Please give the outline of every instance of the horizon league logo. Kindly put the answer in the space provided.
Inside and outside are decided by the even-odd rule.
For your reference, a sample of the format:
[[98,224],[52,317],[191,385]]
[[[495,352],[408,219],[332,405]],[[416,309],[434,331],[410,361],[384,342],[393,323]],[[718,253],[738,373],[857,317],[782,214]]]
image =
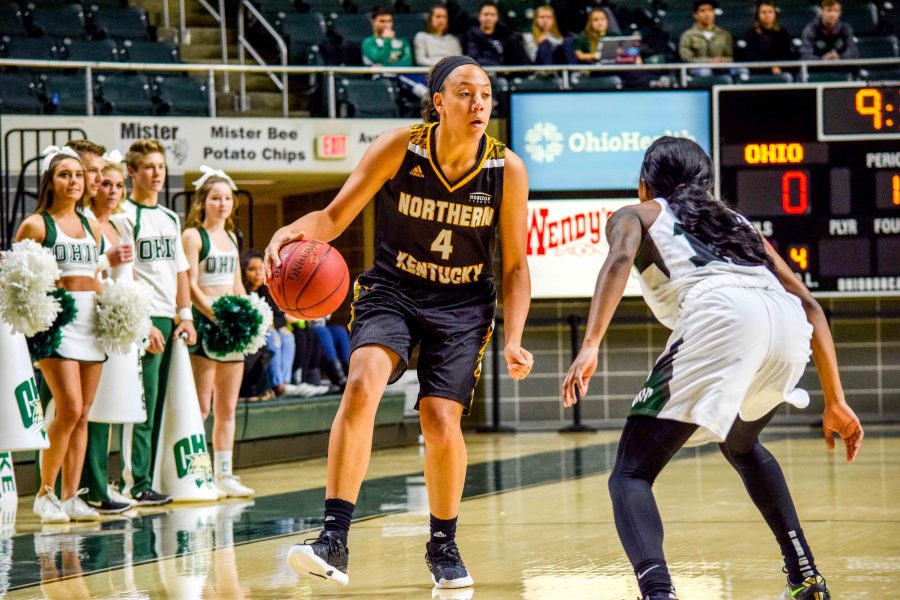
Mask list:
[[696,141],[696,137],[685,129],[675,131],[669,130],[657,135],[646,135],[639,131],[623,131],[617,134],[611,134],[604,130],[599,136],[590,131],[578,131],[571,133],[564,144],[564,135],[553,122],[537,122],[525,134],[525,152],[537,163],[553,163],[557,157],[562,155],[565,148],[574,154],[589,153],[602,153],[643,152],[658,138],[664,136],[680,137]]
[[177,441],[173,446],[177,478],[182,479],[188,476],[192,477],[197,488],[201,488],[205,485],[213,486],[212,466],[204,434],[195,434]]
[[38,391],[34,377],[30,377],[13,389],[22,423],[26,431],[38,427],[44,440],[48,437],[44,427],[44,419],[39,397]]

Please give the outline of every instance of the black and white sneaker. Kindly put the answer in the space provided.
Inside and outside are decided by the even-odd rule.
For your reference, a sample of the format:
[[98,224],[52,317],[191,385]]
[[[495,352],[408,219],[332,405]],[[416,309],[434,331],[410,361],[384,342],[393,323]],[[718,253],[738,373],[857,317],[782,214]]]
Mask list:
[[96,511],[101,514],[119,514],[127,511],[133,506],[129,503],[122,503],[109,500],[111,501],[88,501],[87,504]]
[[464,564],[455,541],[455,539],[442,544],[427,542],[425,559],[428,567],[432,574],[432,579],[435,587],[445,589],[463,588],[473,585],[473,581]]
[[346,586],[349,582],[347,571],[349,555],[346,533],[322,530],[316,540],[304,540],[303,544],[293,545],[289,550],[287,558],[288,565],[298,573],[303,574],[308,574]]
[[154,506],[167,504],[172,502],[172,498],[169,496],[161,494],[151,489],[148,489],[138,493],[132,493],[132,498],[135,502],[137,506]]

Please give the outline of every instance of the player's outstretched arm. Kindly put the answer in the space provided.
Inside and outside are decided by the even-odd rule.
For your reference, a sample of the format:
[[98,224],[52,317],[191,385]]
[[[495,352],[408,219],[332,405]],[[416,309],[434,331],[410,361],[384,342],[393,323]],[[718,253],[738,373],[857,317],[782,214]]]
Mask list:
[[504,327],[505,344],[504,351],[510,376],[517,380],[525,379],[533,367],[533,355],[521,346],[522,334],[530,305],[531,293],[531,280],[526,256],[528,183],[527,174],[523,161],[511,151],[506,150],[504,166],[504,190],[500,210],[500,233],[502,248]]
[[599,346],[625,290],[632,265],[642,239],[642,224],[635,207],[627,206],[616,211],[607,222],[606,233],[611,249],[598,275],[590,309],[586,331],[581,350],[569,370],[562,385],[562,400],[565,407],[570,407],[577,402],[575,385],[583,398],[587,393],[589,380],[596,370]]
[[319,211],[313,211],[276,231],[265,251],[264,262],[266,276],[270,276],[273,268],[280,265],[278,250],[285,244],[291,241],[306,238],[329,242],[339,236],[375,195],[384,184],[394,177],[403,161],[408,143],[409,129],[401,128],[384,133],[372,143],[337,195],[327,207]]
[[823,432],[828,448],[834,450],[834,433],[839,434],[845,445],[847,462],[853,461],[859,451],[864,435],[860,422],[852,409],[846,402],[839,374],[834,344],[824,311],[805,286],[797,278],[788,266],[767,241],[765,249],[775,264],[775,273],[786,290],[799,298],[808,320],[813,327],[812,342],[813,357],[822,386],[825,404],[823,415]]

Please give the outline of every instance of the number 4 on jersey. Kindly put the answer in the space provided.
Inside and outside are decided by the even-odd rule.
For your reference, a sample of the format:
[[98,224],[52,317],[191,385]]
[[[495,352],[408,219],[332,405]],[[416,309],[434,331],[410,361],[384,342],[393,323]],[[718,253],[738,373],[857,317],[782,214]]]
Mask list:
[[452,239],[452,231],[444,228],[437,236],[430,247],[431,251],[437,253],[441,253],[442,260],[448,261],[453,250]]

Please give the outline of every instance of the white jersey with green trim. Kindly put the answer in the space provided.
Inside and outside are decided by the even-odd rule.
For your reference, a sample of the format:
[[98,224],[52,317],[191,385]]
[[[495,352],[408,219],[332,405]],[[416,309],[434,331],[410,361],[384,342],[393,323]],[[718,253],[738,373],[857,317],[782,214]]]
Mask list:
[[122,212],[112,216],[111,220],[125,233],[130,233],[133,240],[135,257],[134,268],[137,278],[151,287],[153,294],[150,316],[172,318],[176,316],[177,274],[186,271],[189,267],[181,241],[181,224],[178,215],[173,211],[160,205],[149,207],[138,204],[129,198],[122,203]]

